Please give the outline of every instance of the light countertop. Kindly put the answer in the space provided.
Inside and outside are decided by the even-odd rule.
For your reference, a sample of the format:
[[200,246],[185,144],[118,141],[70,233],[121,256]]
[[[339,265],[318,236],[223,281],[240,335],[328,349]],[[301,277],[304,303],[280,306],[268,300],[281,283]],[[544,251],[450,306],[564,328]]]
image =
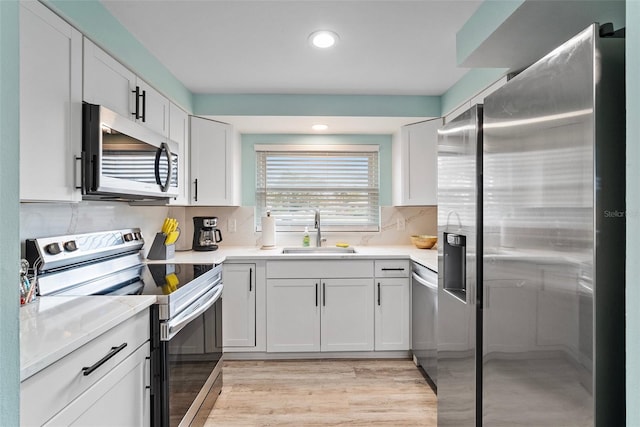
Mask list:
[[146,260],[150,263],[166,262],[189,263],[207,263],[220,264],[227,260],[247,260],[251,259],[260,260],[276,259],[280,260],[287,259],[338,259],[343,260],[347,259],[408,258],[423,265],[437,272],[437,250],[419,249],[409,245],[397,246],[358,246],[354,247],[357,252],[348,254],[322,253],[290,254],[282,254],[283,247],[276,247],[272,249],[263,249],[256,247],[234,246],[224,246],[220,245],[218,250],[205,252],[189,251],[178,251],[173,259],[164,261]]
[[[155,296],[50,296],[37,298],[34,302],[20,308],[20,343],[21,381],[31,376],[102,334],[155,303]],[[218,250],[210,252],[198,252],[192,251],[176,252],[175,258],[164,261],[147,260],[151,263],[175,262],[180,263],[210,263],[219,264],[225,261],[253,259],[258,260],[281,259],[342,259],[409,258],[437,272],[437,250],[418,249],[413,246],[368,246],[356,247],[356,254],[282,254],[282,247],[264,250],[256,247],[232,246],[221,246]]]
[[80,297],[50,296],[37,298],[34,302],[20,308],[20,376],[21,382],[85,344],[155,303],[156,296],[84,296]]

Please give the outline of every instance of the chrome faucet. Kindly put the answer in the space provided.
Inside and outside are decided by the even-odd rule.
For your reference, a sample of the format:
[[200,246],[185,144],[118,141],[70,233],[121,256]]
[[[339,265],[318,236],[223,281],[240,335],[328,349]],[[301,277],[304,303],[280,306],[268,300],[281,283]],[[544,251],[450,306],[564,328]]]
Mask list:
[[321,237],[321,232],[320,215],[320,211],[318,208],[315,212],[314,227],[317,231],[316,240],[316,247],[321,247],[322,238]]

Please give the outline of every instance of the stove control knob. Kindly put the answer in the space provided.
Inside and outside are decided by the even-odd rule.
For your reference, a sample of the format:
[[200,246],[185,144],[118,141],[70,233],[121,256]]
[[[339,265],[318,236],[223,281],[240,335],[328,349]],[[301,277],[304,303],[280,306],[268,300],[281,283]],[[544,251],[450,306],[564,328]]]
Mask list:
[[52,243],[45,246],[45,252],[51,255],[56,255],[62,252],[62,250],[59,244],[57,243]]
[[78,249],[77,245],[75,241],[71,240],[64,243],[63,246],[65,251],[70,252],[76,251]]
[[124,240],[127,242],[129,242],[133,240],[134,239],[134,235],[131,233],[126,233],[128,234],[124,234]]
[[142,240],[142,236],[140,232],[135,232],[135,236],[136,240]]

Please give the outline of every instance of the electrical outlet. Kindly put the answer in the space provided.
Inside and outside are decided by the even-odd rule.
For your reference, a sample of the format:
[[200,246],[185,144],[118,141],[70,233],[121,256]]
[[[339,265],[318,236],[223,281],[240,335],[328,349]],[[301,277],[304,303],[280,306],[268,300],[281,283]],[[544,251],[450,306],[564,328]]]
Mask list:
[[236,219],[233,218],[229,218],[228,221],[228,232],[229,232],[233,233],[237,231],[236,223]]
[[404,217],[400,217],[398,218],[397,219],[397,231],[404,231],[405,229],[405,221]]

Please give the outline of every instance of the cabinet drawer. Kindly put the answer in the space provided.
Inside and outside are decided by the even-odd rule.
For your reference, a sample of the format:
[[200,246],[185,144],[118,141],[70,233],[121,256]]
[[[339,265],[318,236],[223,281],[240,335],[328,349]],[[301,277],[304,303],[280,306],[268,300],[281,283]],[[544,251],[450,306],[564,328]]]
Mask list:
[[273,261],[267,262],[267,278],[360,278],[373,277],[373,261],[365,260],[317,260],[313,261]]
[[[150,334],[148,310],[144,310],[136,315],[84,345],[21,383],[21,425],[42,425],[99,380],[109,373],[120,363],[142,345],[148,345]],[[83,368],[93,366],[110,352],[113,347],[118,347],[125,343],[127,345],[88,375],[84,375]]]
[[410,273],[410,264],[409,260],[375,260],[375,277],[409,277]]

